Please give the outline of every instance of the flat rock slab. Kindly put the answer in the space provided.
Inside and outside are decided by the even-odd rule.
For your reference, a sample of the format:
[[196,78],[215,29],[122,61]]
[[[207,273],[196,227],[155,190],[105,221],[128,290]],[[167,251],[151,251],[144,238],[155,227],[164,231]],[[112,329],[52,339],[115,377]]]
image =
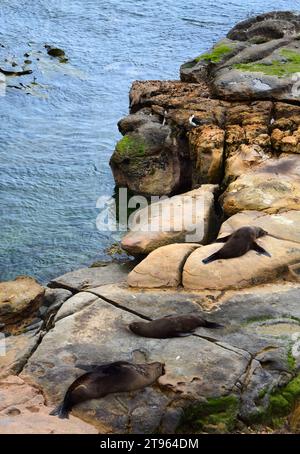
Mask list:
[[29,385],[20,378],[16,376],[10,376],[5,379],[0,379],[0,434],[94,434],[98,433],[97,429],[75,417],[71,416],[69,420],[61,420],[49,415],[50,408],[45,405],[44,399],[37,389]]
[[[62,398],[67,388],[74,379],[83,373],[79,365],[124,360],[137,362],[165,361],[167,373],[153,386],[131,393],[120,393],[89,401],[75,407],[72,414],[94,425],[102,433],[152,433],[158,429],[162,432],[173,433],[181,423],[187,407],[200,404],[211,398],[217,399],[221,396],[233,396],[239,407],[238,413],[246,420],[268,406],[268,393],[279,385],[283,385],[292,379],[293,373],[290,369],[290,355],[295,353],[294,364],[295,370],[300,367],[296,344],[300,338],[300,286],[292,283],[274,284],[241,291],[195,293],[152,290],[141,292],[127,288],[122,284],[110,284],[75,295],[66,302],[73,311],[64,311],[64,305],[58,313],[55,327],[45,335],[41,343],[29,359],[20,377],[42,388],[50,405],[57,404]],[[216,330],[200,328],[190,337],[167,339],[149,339],[136,336],[128,330],[127,325],[133,321],[155,318],[172,313],[183,313],[199,312],[209,319],[223,324],[224,328]],[[214,296],[219,304],[214,306],[215,310],[206,315],[201,304]],[[103,299],[94,294],[102,295]]]
[[166,287],[176,287],[181,285],[182,273],[182,269],[187,258],[193,251],[199,247],[199,244],[180,243],[160,247],[152,252],[140,263],[132,270],[127,279],[128,284],[133,287],[151,288]]
[[62,288],[70,290],[74,292],[80,291],[89,288],[116,282],[125,281],[128,273],[133,265],[125,263],[121,264],[110,263],[101,267],[84,268],[67,273],[50,281],[51,282],[47,285],[52,288]]
[[131,394],[125,393],[108,396],[100,400],[93,400],[77,406],[73,413],[81,418],[94,424],[103,431],[122,433],[127,432],[135,415],[139,415],[140,432],[157,430],[166,413],[179,398],[195,400],[231,392],[247,365],[248,355],[243,352],[229,350],[196,336],[184,338],[163,340],[157,339],[147,339],[136,336],[127,329],[128,323],[142,319],[136,315],[116,307],[98,298],[95,302],[76,313],[59,320],[51,331],[46,334],[37,350],[33,353],[21,375],[42,388],[49,402],[56,404],[62,399],[67,388],[75,378],[84,372],[75,366],[79,364],[104,363],[119,360],[142,362],[162,361],[166,363],[166,375],[160,378],[158,385]]

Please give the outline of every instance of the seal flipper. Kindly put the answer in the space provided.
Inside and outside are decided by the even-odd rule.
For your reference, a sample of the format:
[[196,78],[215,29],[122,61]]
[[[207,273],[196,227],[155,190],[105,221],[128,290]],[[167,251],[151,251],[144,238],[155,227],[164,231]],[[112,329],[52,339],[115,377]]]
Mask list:
[[205,320],[205,325],[202,327],[214,329],[219,329],[224,328],[224,325],[219,324],[214,322],[212,322]]
[[219,259],[219,251],[206,258],[201,261],[205,264],[207,264],[214,261]]
[[69,419],[69,411],[66,406],[65,403],[65,399],[62,403],[57,406],[54,410],[49,413],[49,415],[53,416],[57,416],[61,419]]
[[231,238],[232,234],[226,236],[219,238],[218,238],[213,242],[218,243],[222,242],[222,243],[226,242]]
[[253,242],[251,249],[255,250],[258,254],[268,256],[266,257],[271,257],[271,254],[269,253],[262,247],[255,242]]

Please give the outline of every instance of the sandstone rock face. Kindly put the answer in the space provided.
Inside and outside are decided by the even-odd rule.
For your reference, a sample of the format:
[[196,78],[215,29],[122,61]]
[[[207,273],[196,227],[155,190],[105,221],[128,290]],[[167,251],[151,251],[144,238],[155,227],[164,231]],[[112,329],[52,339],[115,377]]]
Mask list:
[[6,324],[12,324],[17,322],[32,314],[38,309],[42,302],[45,290],[45,289],[36,282],[33,278],[25,276],[19,276],[14,281],[0,282],[0,322]]
[[193,185],[207,183],[219,183],[222,178],[222,172],[225,131],[217,126],[215,125],[208,125],[206,126],[198,127],[191,131],[189,135],[189,142],[194,165],[192,179]]
[[146,254],[161,246],[173,243],[200,241],[201,245],[207,243],[214,233],[217,226],[217,217],[214,206],[214,195],[217,190],[217,185],[203,185],[198,189],[151,204],[133,214],[132,223],[132,230],[124,236],[121,243],[123,249],[134,255],[139,254]]
[[127,279],[128,284],[133,287],[153,288],[158,287],[177,287],[181,284],[182,268],[187,258],[199,245],[182,243],[183,244],[174,244],[161,247],[152,252],[139,264],[132,270]]
[[180,165],[178,153],[171,138],[171,130],[169,126],[160,124],[153,121],[151,116],[149,116],[149,121],[143,124],[132,132],[128,132],[118,143],[110,162],[117,186],[122,187],[126,187],[135,192],[152,195],[169,194],[174,191],[179,187],[180,179]]
[[[281,275],[287,270],[288,265],[299,262],[300,244],[299,225],[300,211],[294,211],[271,216],[263,216],[258,213],[245,212],[234,216],[224,223],[220,232],[220,236],[226,236],[241,226],[250,225],[261,226],[271,234],[256,241],[270,253],[271,257],[260,256],[254,251],[250,251],[243,256],[226,260],[218,260],[206,265],[201,261],[224,246],[220,242],[195,250],[188,258],[184,267],[182,280],[184,287],[196,289],[216,289],[241,288],[272,280]],[[279,236],[276,239],[270,235]]]
[[[119,121],[119,128],[124,137],[119,141],[113,154],[110,163],[117,186],[126,187],[136,193],[148,195],[170,195],[190,186],[190,178],[192,171],[188,141],[179,129],[189,128],[189,117],[196,110],[208,117],[207,112],[210,108],[212,114],[211,121],[215,122],[221,120],[223,103],[216,100],[208,100],[209,89],[206,84],[185,84],[178,81],[147,81],[134,83],[130,92],[131,106],[131,114]],[[204,183],[210,182],[209,179],[203,179]],[[213,174],[210,179],[215,181]],[[207,106],[202,105],[206,102]]]
[[45,405],[44,399],[37,389],[32,387],[17,376],[10,376],[5,379],[0,379],[0,434],[95,434],[99,432],[92,426],[72,416],[67,420],[61,420],[49,415],[50,408]]
[[212,49],[180,67],[182,80],[190,82],[201,81],[209,78],[214,92],[217,96],[228,99],[247,99],[252,98],[259,99],[264,98],[290,100],[299,100],[298,75],[300,68],[299,51],[300,47],[298,38],[300,30],[300,15],[288,12],[272,12],[251,18],[238,24],[228,33],[226,38],[216,43]]
[[284,210],[298,210],[300,206],[300,159],[298,155],[281,154],[279,158],[274,158],[265,160],[253,168],[250,168],[247,173],[239,177],[229,185],[227,189],[220,198],[222,204],[227,217],[239,212],[245,210],[260,210],[269,213],[275,213]]
[[1,347],[4,349],[0,351],[0,377],[5,377],[11,374],[18,374],[22,369],[26,363],[32,352],[37,345],[40,339],[40,335],[35,331],[31,331],[31,332],[15,336],[13,335],[9,336],[4,339],[0,338]]
[[[20,377],[41,387],[50,406],[59,402],[69,384],[84,371],[79,368],[80,364],[103,363],[116,360],[127,360],[136,362],[165,361],[167,373],[153,386],[131,393],[121,393],[85,402],[75,407],[71,413],[92,424],[102,433],[152,433],[158,430],[163,433],[173,433],[177,430],[208,431],[225,432],[232,429],[240,416],[250,424],[251,419],[268,412],[271,396],[293,379],[300,364],[296,355],[291,369],[291,351],[296,353],[296,344],[300,331],[298,319],[299,313],[299,285],[287,284],[259,287],[239,292],[234,291],[228,292],[167,291],[155,290],[139,292],[119,284],[104,285],[90,290],[91,300],[88,305],[75,307],[72,313],[59,314],[53,329],[48,332],[28,361]],[[218,330],[198,329],[195,336],[162,340],[137,337],[126,328],[129,322],[171,314],[196,312],[212,320],[223,324],[224,328]],[[206,300],[211,299],[214,311],[209,314],[202,312]],[[65,303],[71,307],[73,298],[78,297],[80,293]],[[214,306],[212,298],[213,294],[218,295]],[[219,421],[214,426],[211,421]],[[104,301],[101,296],[110,302]]]

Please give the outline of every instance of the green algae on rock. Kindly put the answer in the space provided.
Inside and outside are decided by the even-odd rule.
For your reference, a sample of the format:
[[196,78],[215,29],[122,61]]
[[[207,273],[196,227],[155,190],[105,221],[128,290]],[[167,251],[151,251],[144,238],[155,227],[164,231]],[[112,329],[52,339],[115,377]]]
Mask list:
[[145,144],[141,138],[130,135],[126,135],[117,143],[116,150],[120,155],[125,156],[143,156],[145,153]]
[[234,67],[235,68],[242,71],[256,72],[260,72],[266,75],[271,76],[278,76],[279,78],[296,73],[300,72],[300,54],[294,50],[286,49],[281,49],[279,53],[285,59],[279,60],[274,59],[271,63],[256,62],[235,64]]
[[236,425],[239,405],[239,398],[235,395],[231,394],[226,396],[207,398],[205,402],[194,405],[189,407],[184,410],[184,414],[180,425],[177,431],[179,433],[191,430],[196,433],[204,431],[208,432],[227,433],[233,430]]
[[194,59],[195,62],[202,61],[200,60],[205,60],[214,63],[218,63],[222,60],[224,56],[230,53],[233,49],[233,45],[229,45],[224,43],[219,43],[213,47],[212,51],[204,53]]

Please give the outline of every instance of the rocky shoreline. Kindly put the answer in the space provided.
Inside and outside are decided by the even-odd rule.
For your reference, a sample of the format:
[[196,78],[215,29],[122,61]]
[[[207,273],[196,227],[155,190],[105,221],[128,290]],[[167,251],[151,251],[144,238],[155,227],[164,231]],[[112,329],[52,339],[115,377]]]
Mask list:
[[[149,231],[146,226],[153,221],[153,213],[145,207],[142,228],[127,233],[122,240],[122,248],[139,258],[139,263],[111,264],[74,271],[54,279],[44,288],[31,278],[23,277],[0,283],[0,321],[5,354],[0,356],[0,433],[7,433],[215,433],[268,431],[299,432],[300,366],[300,101],[297,76],[300,71],[300,16],[292,13],[269,13],[240,23],[209,51],[181,66],[181,81],[134,81],[130,94],[130,114],[118,123],[123,137],[117,144],[110,163],[117,185],[143,195],[166,195],[171,197],[158,203],[163,211],[171,202],[183,207],[185,197],[200,198],[204,201],[202,241],[185,243],[188,226],[179,230],[176,216],[171,217],[171,230]],[[77,365],[110,362],[119,360],[139,363],[157,361],[166,363],[166,372],[156,384],[141,391],[111,395],[75,406],[70,419],[62,422],[48,413],[61,400],[67,387],[82,372]],[[135,336],[126,326],[133,321],[150,320],[172,314],[185,314],[196,312],[225,327],[214,331],[201,327],[192,336],[173,339],[146,339]],[[258,256],[253,250],[238,258],[217,261],[207,267],[201,260],[221,247],[213,240],[227,235],[244,225],[260,226],[270,233],[258,241],[272,257]],[[163,224],[164,220],[158,213],[156,220]],[[197,125],[190,124],[193,116],[197,118]]]

